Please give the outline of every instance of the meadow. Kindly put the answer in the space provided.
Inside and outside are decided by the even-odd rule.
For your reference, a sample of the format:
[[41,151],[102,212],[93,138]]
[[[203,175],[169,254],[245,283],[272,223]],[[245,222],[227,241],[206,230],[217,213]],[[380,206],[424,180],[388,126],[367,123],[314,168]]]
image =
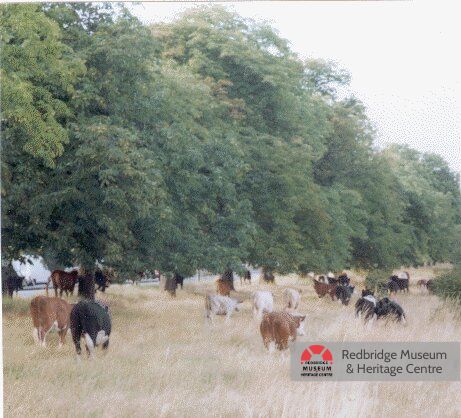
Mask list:
[[[64,347],[59,350],[57,333],[48,335],[46,348],[35,347],[32,336],[32,324],[28,312],[29,300],[16,298],[11,301],[3,300],[4,417],[139,417],[196,417],[384,417],[389,416],[424,417],[461,417],[461,382],[403,382],[395,383],[347,382],[303,383],[291,381],[289,375],[289,352],[265,351],[259,332],[259,324],[253,319],[250,298],[254,289],[267,288],[274,292],[277,310],[282,308],[281,292],[286,285],[302,289],[302,302],[298,311],[307,315],[304,340],[337,341],[457,341],[461,333],[461,321],[457,307],[419,289],[414,284],[421,277],[429,278],[433,271],[412,271],[412,284],[409,295],[399,294],[395,297],[407,313],[407,325],[378,323],[369,328],[354,317],[353,305],[357,295],[347,307],[326,298],[320,299],[315,295],[311,283],[296,276],[276,277],[276,285],[257,284],[243,285],[236,281],[236,294],[244,300],[241,312],[235,312],[229,324],[219,317],[212,326],[204,321],[204,291],[213,289],[214,283],[185,284],[174,299],[158,288],[112,285],[104,295],[97,295],[111,306],[113,329],[107,354],[98,351],[96,359],[77,362],[69,332]],[[362,277],[354,276],[360,289]]]

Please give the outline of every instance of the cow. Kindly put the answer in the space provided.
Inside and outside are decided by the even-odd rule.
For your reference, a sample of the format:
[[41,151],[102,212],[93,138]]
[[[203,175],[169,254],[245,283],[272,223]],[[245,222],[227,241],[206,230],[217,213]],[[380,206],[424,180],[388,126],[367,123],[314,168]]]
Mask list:
[[271,342],[275,342],[276,348],[280,350],[284,350],[288,348],[288,344],[289,340],[295,341],[298,334],[299,335],[304,335],[303,323],[306,317],[301,315],[297,315],[286,312],[272,312],[270,313],[265,313],[260,325],[260,330],[265,348],[268,349]]
[[220,279],[223,281],[224,281],[228,282],[230,290],[231,290],[235,291],[234,282],[234,278],[232,270],[228,269],[221,275]]
[[70,326],[73,340],[78,358],[80,358],[81,352],[81,338],[84,338],[87,352],[90,358],[93,356],[95,347],[100,346],[105,350],[109,347],[109,339],[111,331],[111,320],[109,308],[101,302],[93,300],[80,300],[72,309],[70,315]]
[[320,298],[324,297],[328,293],[333,301],[334,300],[336,296],[336,292],[337,284],[328,284],[320,282],[314,279],[313,281],[314,287],[314,289],[319,297]]
[[95,284],[95,277],[91,274],[87,274],[79,276],[78,277],[78,295],[82,298],[90,300],[94,300],[96,291]]
[[393,319],[399,322],[405,319],[405,315],[403,310],[400,305],[386,297],[378,301],[374,309],[374,313],[377,319],[385,318]]
[[346,285],[347,286],[339,285],[338,285],[335,290],[335,295],[338,300],[341,301],[342,304],[347,306],[348,305],[352,295],[354,291],[354,286]]
[[230,296],[230,292],[232,289],[231,282],[222,278],[218,278],[216,281],[217,287],[217,293],[223,296]]
[[332,272],[328,272],[326,276],[326,278],[329,284],[336,284],[340,281],[339,280],[335,278],[334,274]]
[[30,312],[33,324],[33,336],[36,344],[46,347],[46,335],[53,329],[57,329],[59,336],[59,348],[65,343],[65,337],[70,324],[70,314],[74,304],[70,304],[60,298],[40,295],[33,298],[30,304]]
[[338,281],[340,285],[346,286],[350,285],[350,279],[345,272],[338,276]]
[[273,273],[268,271],[264,271],[263,274],[263,280],[267,283],[275,284],[275,278]]
[[67,297],[69,292],[72,295],[76,284],[78,279],[78,270],[74,270],[70,272],[66,272],[61,270],[54,270],[48,279],[46,287],[46,294],[48,297],[48,288],[51,281],[52,281],[56,298],[58,295],[58,288],[59,290],[59,296],[62,297],[64,291]]
[[283,298],[285,309],[297,309],[299,305],[301,296],[300,297],[301,290],[297,290],[290,288],[286,288],[283,292]]
[[377,300],[374,295],[373,291],[366,289],[362,290],[362,295],[360,299],[358,299],[355,305],[355,311],[356,317],[361,317],[362,313],[366,322],[373,317],[375,308],[377,303]]
[[247,280],[251,285],[251,272],[249,270],[245,270],[245,271],[241,277],[240,275],[240,281],[242,286]]
[[421,288],[425,288],[426,287],[427,289],[427,285],[428,281],[423,279],[419,280],[418,279],[417,286]]
[[97,286],[96,290],[101,290],[99,291],[105,292],[105,290],[111,283],[110,279],[107,273],[106,273],[99,269],[97,269],[94,276],[95,281],[95,285]]
[[435,293],[436,285],[435,281],[432,279],[431,279],[427,281],[426,286],[429,292],[434,293]]
[[14,276],[13,274],[7,275],[2,273],[2,292],[3,294],[7,294],[9,297],[13,297],[14,292],[19,292],[19,290],[23,290],[23,278],[19,276],[14,272]]
[[399,290],[405,291],[409,292],[409,280],[405,278],[400,278],[396,275],[392,275],[389,280],[388,285],[388,289],[390,293],[394,293]]
[[206,318],[212,322],[213,322],[212,315],[221,315],[226,316],[226,320],[229,320],[231,316],[234,311],[239,311],[239,305],[242,301],[226,296],[206,293],[205,298],[205,306]]
[[264,313],[269,313],[273,311],[274,302],[272,293],[268,291],[263,291],[259,290],[259,291],[254,292],[253,299],[253,313],[255,318],[261,318]]

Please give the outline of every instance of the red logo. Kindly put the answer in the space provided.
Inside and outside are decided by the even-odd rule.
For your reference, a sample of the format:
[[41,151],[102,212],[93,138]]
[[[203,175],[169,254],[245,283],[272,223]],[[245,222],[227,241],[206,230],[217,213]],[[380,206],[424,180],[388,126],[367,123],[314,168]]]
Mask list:
[[311,358],[314,356],[319,356],[320,354],[322,361],[328,361],[331,365],[333,362],[333,357],[331,352],[329,349],[322,345],[312,345],[303,351],[303,352],[301,356],[301,364],[302,364],[311,360],[316,360]]

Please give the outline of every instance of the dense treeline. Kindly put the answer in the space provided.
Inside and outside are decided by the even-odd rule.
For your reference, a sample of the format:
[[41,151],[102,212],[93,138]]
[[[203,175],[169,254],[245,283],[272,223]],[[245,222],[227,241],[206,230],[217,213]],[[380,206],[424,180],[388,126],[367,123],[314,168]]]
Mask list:
[[271,27],[247,20],[218,7],[190,11],[172,23],[145,27],[123,7],[109,4],[49,4],[5,5],[0,8],[2,100],[2,257],[8,260],[27,254],[42,255],[49,266],[81,265],[91,268],[97,259],[127,274],[154,268],[187,275],[199,268],[217,272],[227,269],[239,270],[243,262],[280,272],[338,269],[351,266],[379,268],[459,259],[461,228],[459,179],[441,158],[396,145],[379,152],[373,148],[373,132],[362,104],[354,97],[340,98],[336,91],[349,83],[349,75],[332,64],[318,60],[301,61]]

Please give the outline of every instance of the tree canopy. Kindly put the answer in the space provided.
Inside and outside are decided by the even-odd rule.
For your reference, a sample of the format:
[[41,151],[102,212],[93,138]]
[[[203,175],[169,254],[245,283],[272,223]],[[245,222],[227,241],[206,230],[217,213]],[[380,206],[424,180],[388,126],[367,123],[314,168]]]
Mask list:
[[102,3],[0,5],[2,101],[2,256],[8,260],[26,254],[42,255],[53,266],[81,265],[91,269],[99,261],[127,275],[154,268],[189,275],[199,268],[217,272],[239,270],[245,263],[282,273],[345,268],[351,266],[388,268],[406,264],[456,260],[460,252],[454,250],[461,232],[461,201],[459,180],[442,158],[397,145],[378,151],[373,144],[375,134],[362,103],[354,97],[337,93],[346,90],[351,76],[332,62],[317,60],[302,61],[271,26],[243,18],[220,7],[206,7],[187,12],[173,22],[146,27],[122,6]]

